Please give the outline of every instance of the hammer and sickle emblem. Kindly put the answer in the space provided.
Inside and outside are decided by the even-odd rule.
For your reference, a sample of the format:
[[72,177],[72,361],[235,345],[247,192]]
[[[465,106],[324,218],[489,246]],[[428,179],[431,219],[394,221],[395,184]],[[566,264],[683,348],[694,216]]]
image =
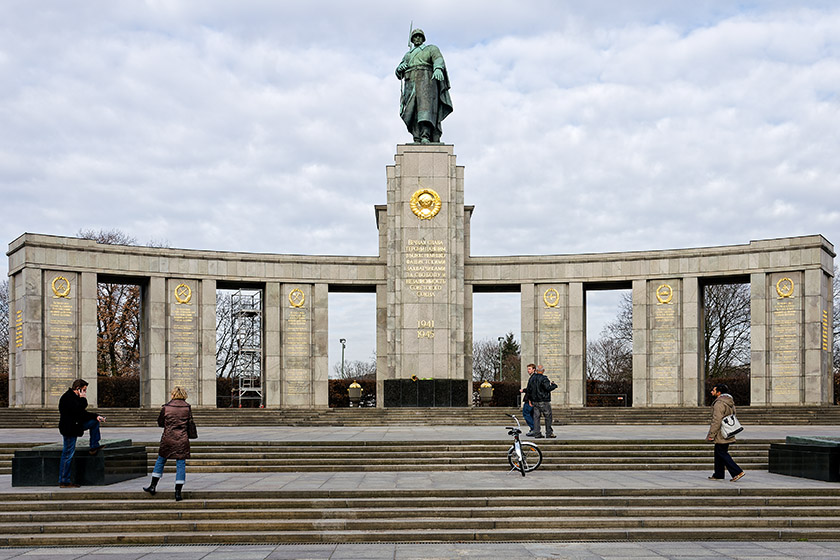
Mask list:
[[190,302],[192,294],[191,288],[183,283],[177,286],[174,293],[177,303],[182,304],[186,304]]
[[554,288],[549,288],[544,292],[543,299],[546,307],[553,308],[557,306],[559,302],[559,292]]
[[779,280],[776,284],[776,290],[779,298],[788,298],[793,296],[794,290],[794,284],[792,280],[788,277],[784,277]]
[[416,191],[412,196],[410,200],[410,207],[413,213],[421,219],[432,219],[440,210],[442,206],[442,202],[440,196],[433,189],[424,188]]
[[673,290],[671,286],[667,284],[663,284],[657,288],[656,293],[656,298],[660,304],[667,304],[671,302],[673,295]]
[[303,291],[299,289],[295,288],[289,294],[289,301],[291,306],[295,308],[299,308],[303,306],[305,301],[305,295]]
[[71,289],[69,281],[65,277],[61,276],[56,276],[53,280],[51,284],[54,295],[59,298],[68,298]]

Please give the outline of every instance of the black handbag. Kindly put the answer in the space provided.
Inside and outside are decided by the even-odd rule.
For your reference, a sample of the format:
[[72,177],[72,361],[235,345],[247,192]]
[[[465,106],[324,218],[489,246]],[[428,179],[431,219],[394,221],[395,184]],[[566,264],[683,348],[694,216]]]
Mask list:
[[187,434],[189,439],[197,439],[198,437],[197,428],[191,414],[190,415],[187,425]]

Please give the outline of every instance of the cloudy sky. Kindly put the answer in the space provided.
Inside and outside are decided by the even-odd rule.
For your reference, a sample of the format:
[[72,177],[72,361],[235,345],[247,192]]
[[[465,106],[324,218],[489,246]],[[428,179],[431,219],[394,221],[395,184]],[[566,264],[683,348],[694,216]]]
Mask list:
[[[25,232],[73,236],[81,229],[120,229],[143,243],[154,241],[181,248],[277,253],[374,255],[378,247],[373,205],[386,203],[385,166],[392,164],[396,145],[412,141],[398,116],[399,83],[393,73],[405,50],[411,21],[442,51],[450,74],[454,112],[444,123],[443,141],[453,145],[459,164],[465,166],[465,202],[477,206],[472,222],[472,255],[566,254],[742,244],[757,239],[818,234],[840,244],[840,3],[833,1],[522,0],[382,1],[175,0],[67,1],[3,0],[0,6],[0,237],[6,244]],[[366,359],[373,349],[373,297],[331,296],[331,363],[341,358],[337,338],[348,338],[348,359]],[[476,338],[519,332],[518,297],[493,296],[478,302]]]

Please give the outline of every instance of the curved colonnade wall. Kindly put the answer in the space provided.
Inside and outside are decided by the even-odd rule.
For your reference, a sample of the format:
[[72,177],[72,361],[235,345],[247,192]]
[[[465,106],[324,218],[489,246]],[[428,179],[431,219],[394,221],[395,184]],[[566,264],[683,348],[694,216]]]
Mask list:
[[371,257],[278,255],[105,245],[89,240],[26,233],[9,244],[10,308],[10,407],[53,407],[75,377],[90,380],[89,401],[96,403],[97,331],[96,302],[98,281],[120,281],[141,285],[141,407],[156,407],[167,400],[172,385],[185,385],[195,406],[215,407],[216,289],[236,285],[263,290],[262,383],[267,408],[307,408],[328,406],[328,295],[330,291],[375,291],[377,312],[377,392],[382,396],[384,380],[417,376],[447,379],[472,379],[472,295],[480,291],[518,291],[521,296],[521,348],[523,366],[531,361],[543,364],[559,387],[553,398],[555,406],[580,407],[585,402],[585,296],[590,289],[633,288],[633,406],[698,406],[703,402],[702,287],[722,281],[749,282],[751,303],[751,396],[753,405],[823,404],[833,402],[831,367],[833,245],[820,235],[753,241],[744,245],[657,251],[574,255],[470,257],[470,220],[474,207],[464,205],[463,167],[457,166],[451,145],[398,145],[395,164],[387,167],[387,204],[375,206],[380,255]]

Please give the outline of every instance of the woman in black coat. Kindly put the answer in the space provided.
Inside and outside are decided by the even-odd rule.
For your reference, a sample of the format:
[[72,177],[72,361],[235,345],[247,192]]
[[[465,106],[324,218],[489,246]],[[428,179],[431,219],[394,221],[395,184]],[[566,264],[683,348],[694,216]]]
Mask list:
[[158,418],[158,425],[164,429],[161,439],[158,457],[153,471],[150,485],[142,489],[152,495],[156,494],[156,486],[163,474],[164,467],[167,459],[176,459],[175,500],[179,502],[182,498],[182,490],[185,480],[186,459],[190,457],[189,428],[191,424],[193,432],[195,428],[192,418],[190,405],[186,402],[187,394],[183,387],[175,386],[171,394],[171,400],[163,406]]

